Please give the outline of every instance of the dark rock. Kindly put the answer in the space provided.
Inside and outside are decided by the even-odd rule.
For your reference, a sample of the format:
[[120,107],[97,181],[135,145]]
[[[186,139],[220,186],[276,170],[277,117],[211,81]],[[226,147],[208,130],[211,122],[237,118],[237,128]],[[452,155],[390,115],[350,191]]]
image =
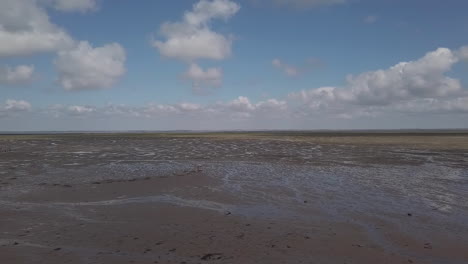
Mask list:
[[222,254],[220,253],[210,253],[203,255],[201,258],[201,260],[211,260],[220,259],[222,258]]

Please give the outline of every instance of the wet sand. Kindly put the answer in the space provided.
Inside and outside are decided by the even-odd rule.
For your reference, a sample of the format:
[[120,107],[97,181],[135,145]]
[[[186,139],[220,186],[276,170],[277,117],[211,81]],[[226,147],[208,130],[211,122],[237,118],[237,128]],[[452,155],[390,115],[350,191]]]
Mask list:
[[0,263],[468,263],[468,134],[377,134],[357,135],[237,134],[135,134],[0,136]]

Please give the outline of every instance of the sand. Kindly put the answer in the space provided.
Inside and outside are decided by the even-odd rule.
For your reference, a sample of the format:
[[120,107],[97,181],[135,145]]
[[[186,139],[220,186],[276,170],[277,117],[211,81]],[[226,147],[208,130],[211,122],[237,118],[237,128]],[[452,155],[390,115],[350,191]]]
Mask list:
[[125,134],[77,135],[0,136],[0,237],[0,263],[293,263],[468,263],[468,148],[463,147],[468,141],[468,135],[432,134],[422,140],[427,135],[385,135],[385,140],[378,141],[380,134],[361,136],[349,135],[279,135],[239,134],[215,135],[197,134],[155,135]]

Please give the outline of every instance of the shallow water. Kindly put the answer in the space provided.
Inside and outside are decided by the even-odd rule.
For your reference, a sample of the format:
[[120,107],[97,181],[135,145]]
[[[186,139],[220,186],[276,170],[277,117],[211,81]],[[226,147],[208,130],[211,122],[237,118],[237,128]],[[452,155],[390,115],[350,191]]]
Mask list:
[[[463,220],[468,219],[468,154],[462,151],[442,150],[407,149],[395,146],[321,145],[305,142],[261,140],[220,140],[193,138],[165,138],[148,140],[88,140],[84,139],[48,141],[44,140],[16,141],[7,142],[13,151],[1,154],[0,170],[2,174],[0,199],[6,200],[35,189],[45,184],[63,184],[74,185],[106,180],[170,176],[198,167],[203,168],[203,173],[220,180],[220,184],[209,188],[214,191],[228,193],[240,198],[242,203],[254,207],[277,208],[287,211],[301,211],[313,205],[338,218],[345,218],[351,213],[402,215],[409,213],[421,216],[426,216],[451,225],[466,225]],[[255,214],[256,210],[243,210]]]

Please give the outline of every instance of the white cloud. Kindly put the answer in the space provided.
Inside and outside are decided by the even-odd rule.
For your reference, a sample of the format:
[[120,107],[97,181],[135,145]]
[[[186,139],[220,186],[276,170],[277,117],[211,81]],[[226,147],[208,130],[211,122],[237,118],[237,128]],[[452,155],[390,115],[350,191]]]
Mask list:
[[374,15],[370,15],[368,16],[364,19],[364,21],[365,23],[372,24],[376,22],[378,20],[378,16]]
[[206,59],[221,60],[231,56],[231,50],[232,40],[207,28],[184,28],[184,26],[172,24],[165,24],[162,28],[163,34],[169,38],[164,42],[157,40],[153,42],[153,46],[159,49],[159,52],[164,56],[186,61],[192,61],[198,59]]
[[243,96],[239,96],[239,97],[229,102],[225,103],[221,103],[222,108],[226,108],[233,112],[256,113],[266,113],[267,115],[272,114],[275,112],[287,110],[287,102],[275,99],[269,99],[265,101],[260,101],[256,103],[252,103],[248,97]]
[[67,109],[68,112],[73,115],[83,115],[92,113],[96,111],[97,110],[93,107],[88,106],[72,105],[74,106],[69,106]]
[[22,100],[16,100],[10,99],[6,101],[6,104],[4,108],[5,110],[14,111],[19,111],[17,112],[23,111],[27,111],[31,110],[31,105],[29,102]]
[[125,62],[126,58],[125,51],[119,44],[115,43],[105,45],[101,47],[93,48],[88,42],[82,41],[74,49],[64,50],[59,52],[55,62],[59,75],[58,81],[64,89],[69,91],[74,90],[87,90],[109,88],[125,73]]
[[439,48],[414,61],[398,63],[388,69],[362,73],[356,76],[348,76],[346,85],[342,87],[326,87],[290,93],[289,97],[292,101],[301,102],[302,111],[318,114],[323,113],[346,117],[365,116],[373,116],[380,113],[397,112],[405,111],[410,112],[428,112],[437,113],[460,112],[467,110],[467,91],[463,89],[460,81],[446,75],[451,69],[463,56],[463,48],[455,52],[445,48]]
[[[59,82],[64,89],[70,90],[109,88],[125,71],[125,52],[119,44],[109,44],[94,49],[88,42],[77,42],[64,30],[51,22],[45,8],[53,7],[62,11],[79,11],[83,12],[97,9],[97,0],[1,0],[0,17],[0,57],[23,56],[46,52],[57,52],[58,56],[55,63],[59,72]],[[30,80],[33,74],[34,67],[22,66],[15,69],[7,68],[0,69],[0,82],[15,83]]]
[[460,60],[457,57],[451,50],[444,48],[440,48],[436,50],[428,53],[423,57],[415,61],[406,62],[402,62],[388,69],[363,73],[356,76],[348,75],[346,87],[341,88],[329,87],[294,93],[289,95],[293,98],[300,98],[302,101],[315,104],[345,103],[361,105],[386,105],[394,102],[418,98],[445,97],[460,94],[463,90],[459,80],[446,76],[445,73],[449,72],[452,66]]
[[204,71],[201,67],[194,63],[192,63],[187,71],[183,74],[183,78],[192,82],[192,87],[194,92],[198,94],[202,94],[208,92],[204,87],[215,88],[220,87],[222,84],[223,71],[219,68],[209,68]]
[[0,67],[0,84],[4,83],[7,84],[17,84],[30,82],[32,80],[34,72],[34,66],[30,65],[21,65],[13,68],[9,66]]
[[241,7],[238,4],[229,0],[200,0],[198,3],[194,4],[192,10],[185,12],[182,21],[178,22],[166,22],[161,25],[160,29],[160,33],[166,40],[153,40],[152,44],[159,52],[163,56],[179,60],[189,64],[189,68],[182,76],[183,79],[192,81],[193,92],[200,95],[209,93],[209,89],[221,87],[222,83],[223,70],[215,67],[204,70],[195,61],[200,59],[221,60],[225,59],[231,55],[232,37],[221,34],[216,32],[211,29],[211,21],[215,19],[227,20],[237,13]]
[[27,112],[31,110],[32,108],[31,104],[29,102],[22,100],[7,99],[4,104],[0,104],[0,117],[7,117],[9,116],[18,114],[22,112]]
[[56,9],[60,11],[69,12],[77,11],[80,12],[92,11],[97,9],[97,0],[42,0],[48,2]]
[[159,50],[160,54],[164,56],[185,61],[192,61],[198,59],[207,59],[220,60],[229,57],[231,53],[232,40],[229,36],[225,36],[211,30],[210,25],[210,21],[214,19],[222,19],[227,20],[237,12],[241,7],[237,4],[228,0],[214,0],[212,1],[202,0],[193,6],[193,10],[185,13],[182,21],[173,23],[169,22],[164,23],[160,29],[160,34],[166,38],[166,41],[156,40],[152,41],[152,45]]
[[228,120],[231,118],[241,119],[252,118],[263,118],[268,119],[287,114],[288,109],[287,102],[275,99],[271,99],[255,102],[251,102],[248,97],[240,96],[232,101],[219,102],[212,104],[199,104],[191,102],[186,102],[171,104],[162,104],[152,103],[147,105],[139,106],[116,105],[110,104],[101,107],[86,105],[52,105],[40,111],[43,115],[55,118],[63,116],[82,118],[108,118],[113,117],[122,118],[126,117],[153,118],[158,118],[163,117],[176,120],[182,118],[187,118],[203,120],[204,119],[218,118],[221,120]]
[[402,62],[386,70],[380,70],[361,74],[357,76],[348,76],[347,80],[350,91],[353,98],[357,103],[366,104],[384,104],[399,100],[424,97],[441,97],[456,94],[462,91],[462,89],[460,81],[449,77],[444,74],[450,71],[452,66],[459,61],[457,57],[450,49],[444,48],[440,48],[436,50],[428,53],[423,57],[415,61],[406,62]]
[[193,6],[193,11],[184,13],[184,20],[188,23],[192,25],[200,25],[208,23],[211,20],[216,18],[221,19],[227,20],[239,11],[240,7],[237,3],[227,0],[214,0],[210,1],[206,0],[201,0]]
[[41,52],[50,52],[70,47],[73,43],[73,39],[62,29],[49,21],[49,17],[44,9],[37,5],[36,0],[2,0],[0,11],[0,57],[13,56],[19,56],[28,55]]
[[250,102],[249,98],[248,98],[244,96],[239,96],[239,97],[226,104],[232,111],[241,112],[249,112],[255,110],[255,106]]

